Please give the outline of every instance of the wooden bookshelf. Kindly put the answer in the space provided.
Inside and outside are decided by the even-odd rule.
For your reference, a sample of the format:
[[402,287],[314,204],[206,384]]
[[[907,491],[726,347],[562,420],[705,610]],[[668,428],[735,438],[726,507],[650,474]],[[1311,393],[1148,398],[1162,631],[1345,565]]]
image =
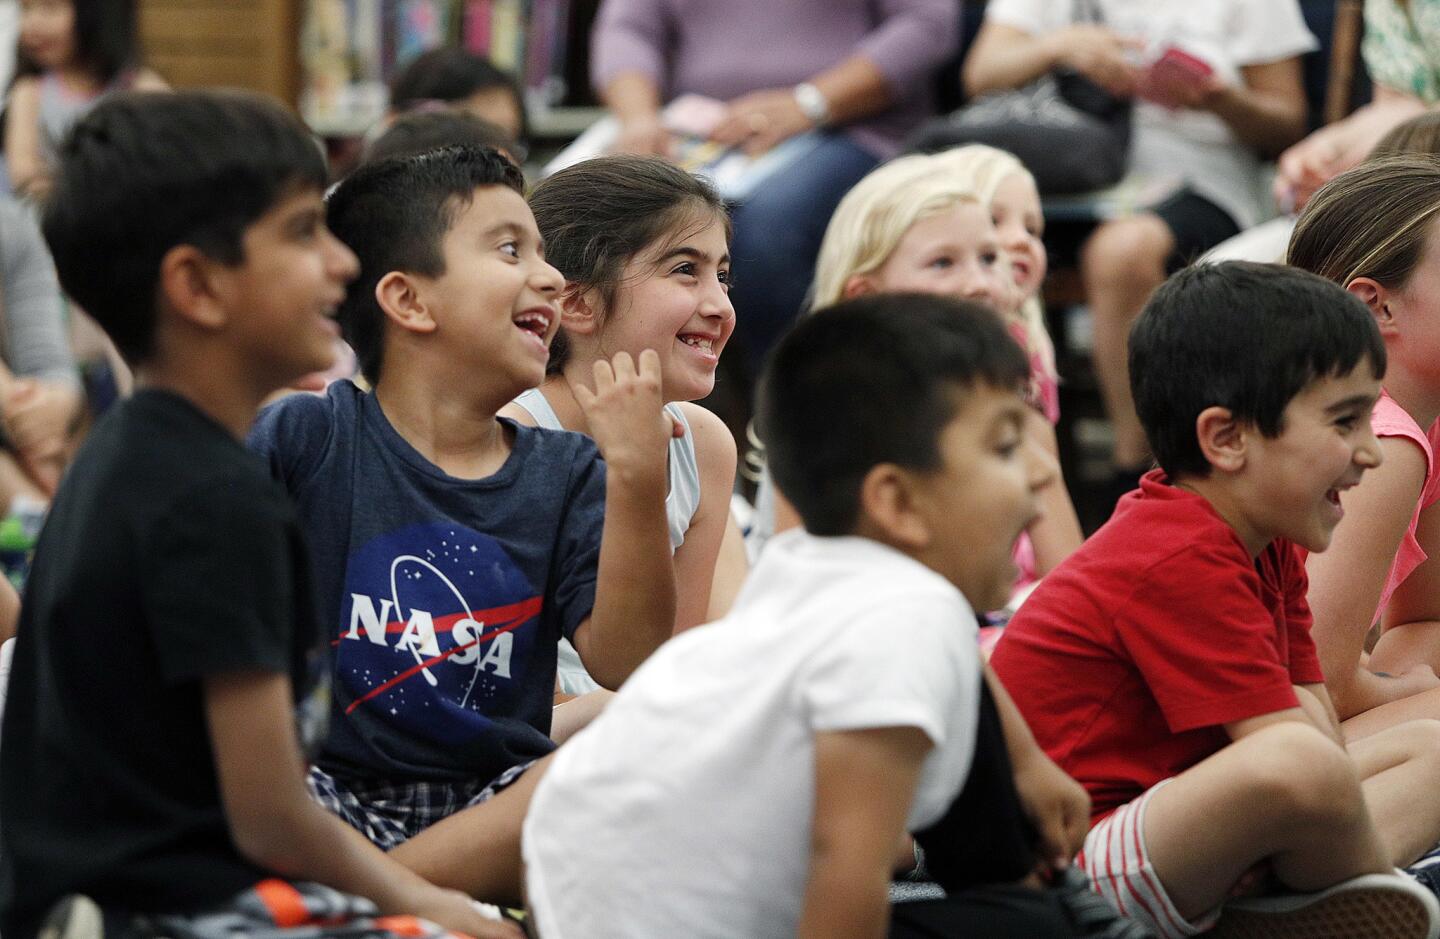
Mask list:
[[139,31],[146,62],[176,87],[229,86],[246,88],[269,94],[294,107],[298,101],[301,78],[298,40],[303,0],[139,0]]

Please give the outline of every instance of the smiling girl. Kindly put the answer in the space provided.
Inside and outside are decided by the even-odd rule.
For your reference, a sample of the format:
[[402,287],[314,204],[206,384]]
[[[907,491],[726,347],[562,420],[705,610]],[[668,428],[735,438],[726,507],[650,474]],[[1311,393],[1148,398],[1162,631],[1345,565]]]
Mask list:
[[[654,349],[660,356],[663,400],[681,433],[670,443],[667,509],[678,589],[676,631],[707,621],[722,539],[726,531],[736,456],[735,442],[719,418],[692,402],[711,393],[719,358],[735,326],[735,313],[729,299],[729,220],[722,201],[708,184],[656,158],[616,156],[583,162],[560,172],[538,185],[530,200],[550,261],[567,278],[561,304],[561,331],[552,344],[546,380],[539,388],[523,394],[504,413],[522,422],[585,433],[589,430],[573,389],[592,386],[594,364],[623,351],[637,357],[642,350]],[[561,689],[572,694],[595,689],[576,657],[562,645],[560,665]]]

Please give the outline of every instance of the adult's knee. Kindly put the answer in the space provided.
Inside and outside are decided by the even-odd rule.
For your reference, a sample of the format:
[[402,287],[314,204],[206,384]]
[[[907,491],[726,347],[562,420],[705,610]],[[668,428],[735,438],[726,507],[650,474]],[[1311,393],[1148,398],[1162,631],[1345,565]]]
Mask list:
[[1081,254],[1082,277],[1089,289],[1108,289],[1130,287],[1142,281],[1151,282],[1158,272],[1163,278],[1164,264],[1169,253],[1171,237],[1163,222],[1155,217],[1143,216],[1108,222],[1099,227],[1083,246]]

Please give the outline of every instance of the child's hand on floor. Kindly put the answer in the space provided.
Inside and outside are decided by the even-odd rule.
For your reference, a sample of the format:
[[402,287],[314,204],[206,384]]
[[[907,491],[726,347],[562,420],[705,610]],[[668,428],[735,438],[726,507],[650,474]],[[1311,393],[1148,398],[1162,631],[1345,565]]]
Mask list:
[[1082,846],[1089,827],[1091,802],[1083,787],[1037,749],[1025,765],[1015,767],[1014,779],[1023,808],[1038,830],[1040,842],[1037,848],[1045,865],[1053,870],[1065,870]]
[[425,899],[415,907],[415,914],[447,929],[477,939],[524,939],[524,932],[512,922],[493,920],[481,913],[469,897],[458,891],[435,888],[432,892],[427,890]]
[[664,478],[667,464],[669,439],[683,435],[683,430],[662,407],[660,360],[657,353],[647,349],[640,354],[638,368],[628,353],[619,352],[610,363],[600,359],[594,363],[594,391],[577,383],[573,388],[577,402],[584,411],[591,433],[606,461],[608,472]]

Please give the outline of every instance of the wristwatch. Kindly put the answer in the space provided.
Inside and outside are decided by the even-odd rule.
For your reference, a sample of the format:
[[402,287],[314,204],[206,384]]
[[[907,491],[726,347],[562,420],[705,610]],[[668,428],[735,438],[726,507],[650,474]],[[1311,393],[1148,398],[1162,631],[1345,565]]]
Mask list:
[[802,114],[816,126],[823,126],[827,124],[830,118],[830,105],[823,92],[811,82],[803,82],[796,85],[793,90],[794,99]]

